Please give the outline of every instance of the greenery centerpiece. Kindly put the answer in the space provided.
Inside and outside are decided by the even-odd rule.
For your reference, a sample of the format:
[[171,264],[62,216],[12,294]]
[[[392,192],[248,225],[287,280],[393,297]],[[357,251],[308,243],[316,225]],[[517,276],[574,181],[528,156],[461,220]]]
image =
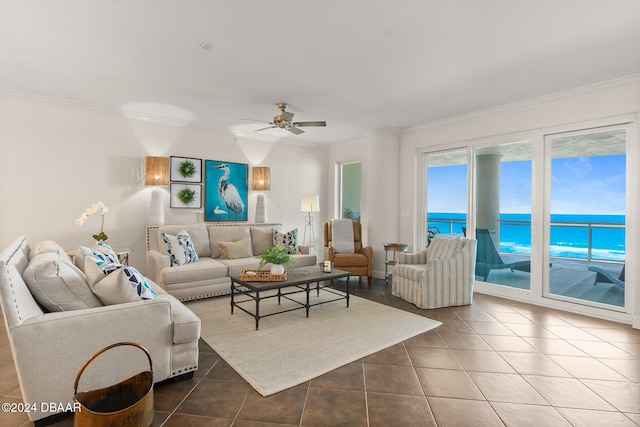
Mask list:
[[268,263],[274,264],[271,268],[271,274],[284,274],[284,267],[293,264],[294,260],[292,256],[284,249],[280,248],[276,246],[273,246],[268,248],[259,254],[258,257],[260,260],[259,268],[265,267],[263,266]]

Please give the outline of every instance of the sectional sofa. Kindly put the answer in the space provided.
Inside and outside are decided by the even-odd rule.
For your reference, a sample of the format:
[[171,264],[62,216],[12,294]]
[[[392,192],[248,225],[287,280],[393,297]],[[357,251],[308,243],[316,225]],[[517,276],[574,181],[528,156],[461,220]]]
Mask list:
[[[134,342],[146,348],[151,356],[154,382],[191,376],[198,367],[198,342],[200,335],[200,319],[178,300],[133,269],[115,263],[103,264],[112,266],[111,272],[107,274],[89,257],[84,259],[84,271],[53,241],[42,241],[30,246],[24,236],[20,236],[0,253],[0,300],[13,357],[25,406],[30,420],[37,425],[45,425],[60,418],[61,413],[73,406],[75,377],[82,366],[94,353],[112,344],[120,342]],[[78,386],[78,392],[112,385],[150,368],[147,358],[121,347],[123,351],[104,353],[85,371]],[[99,268],[95,276],[88,272],[88,268]],[[130,273],[135,277],[136,283],[129,281]],[[92,285],[104,284],[101,290]]]
[[[239,275],[242,269],[257,269],[259,265],[258,255],[267,248],[276,244],[291,248],[295,267],[310,266],[317,264],[316,254],[310,252],[308,247],[297,245],[296,230],[284,232],[280,223],[199,223],[183,225],[146,226],[146,249],[147,275],[169,293],[182,301],[218,296],[230,293],[230,275]],[[167,251],[167,245],[162,236],[179,236],[183,230],[189,235],[194,250],[197,255],[197,260],[178,265]]]

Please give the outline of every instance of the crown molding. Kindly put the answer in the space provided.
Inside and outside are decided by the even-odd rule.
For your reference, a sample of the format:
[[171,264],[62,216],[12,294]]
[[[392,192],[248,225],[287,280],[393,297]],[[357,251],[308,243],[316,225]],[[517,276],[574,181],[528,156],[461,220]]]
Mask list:
[[466,120],[474,119],[499,113],[509,112],[553,103],[578,97],[592,94],[603,91],[640,83],[640,74],[634,74],[632,75],[566,90],[557,92],[550,94],[519,101],[464,114],[449,117],[405,129],[402,133],[411,133],[444,125]]

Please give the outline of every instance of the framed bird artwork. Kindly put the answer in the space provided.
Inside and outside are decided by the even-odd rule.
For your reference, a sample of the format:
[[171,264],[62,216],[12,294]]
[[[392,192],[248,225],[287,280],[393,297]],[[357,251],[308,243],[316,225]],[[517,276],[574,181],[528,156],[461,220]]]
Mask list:
[[205,221],[247,221],[248,174],[248,164],[211,160],[205,160],[205,196],[204,213]]

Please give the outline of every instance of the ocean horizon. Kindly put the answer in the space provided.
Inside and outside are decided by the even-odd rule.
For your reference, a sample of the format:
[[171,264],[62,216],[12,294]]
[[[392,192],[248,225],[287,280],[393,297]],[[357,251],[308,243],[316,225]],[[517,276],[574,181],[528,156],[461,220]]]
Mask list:
[[[625,215],[551,214],[552,223],[550,241],[550,256],[555,257],[563,257],[587,260],[588,256],[588,224],[592,224],[591,260],[625,262]],[[505,253],[522,254],[531,254],[531,214],[500,214],[500,251]],[[429,213],[427,220],[428,227],[437,227],[441,233],[450,233],[463,234],[462,227],[466,226],[466,213]],[[618,227],[606,226],[612,223]]]

